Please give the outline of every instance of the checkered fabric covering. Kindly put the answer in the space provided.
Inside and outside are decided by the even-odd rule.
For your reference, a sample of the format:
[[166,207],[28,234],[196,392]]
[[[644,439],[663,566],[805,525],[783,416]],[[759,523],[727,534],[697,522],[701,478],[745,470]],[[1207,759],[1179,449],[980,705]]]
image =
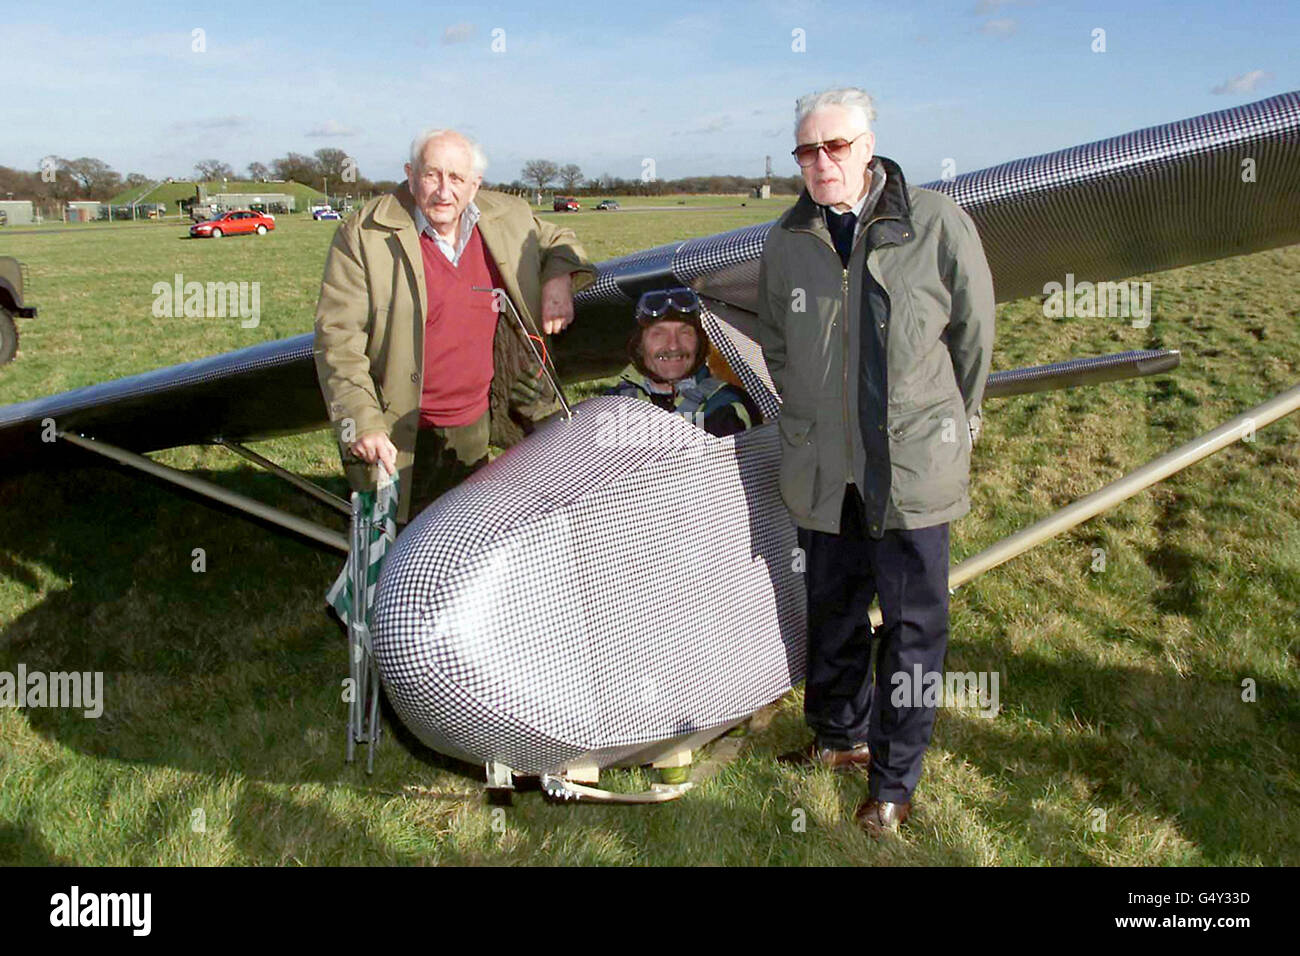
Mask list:
[[555,419],[430,506],[400,536],[386,559],[375,602],[373,640],[382,680],[397,713],[419,738],[438,751],[474,762],[498,761],[522,773],[552,772],[593,759],[606,766],[657,741],[729,724],[782,695],[803,675],[806,632],[804,577],[794,569],[795,532],[778,490],[779,437],[771,424],[720,440],[650,403],[607,395],[579,405],[572,420]]
[[753,340],[705,306],[702,310],[702,324],[712,345],[719,350],[740,379],[746,391],[760,408],[765,421],[774,421],[780,414],[780,400],[764,360],[761,347]]
[[1067,272],[1086,280],[1117,279],[1300,241],[1300,93],[1290,92],[1252,103],[988,168],[925,186],[951,195],[973,218],[985,248],[999,301],[1042,293],[1045,281],[1064,281]]

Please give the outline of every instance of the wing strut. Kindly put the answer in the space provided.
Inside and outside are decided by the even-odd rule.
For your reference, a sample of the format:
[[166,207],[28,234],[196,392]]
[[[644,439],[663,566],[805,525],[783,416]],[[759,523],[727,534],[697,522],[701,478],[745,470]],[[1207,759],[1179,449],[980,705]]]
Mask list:
[[1046,365],[1018,368],[993,373],[988,376],[984,398],[997,398],[1148,376],[1172,370],[1180,364],[1180,350],[1136,350],[1091,357],[1079,358]]
[[344,553],[348,552],[347,536],[341,533],[288,513],[203,479],[102,441],[63,431],[57,431],[58,437],[82,448],[218,501],[253,516],[280,526]]
[[[1191,440],[1096,491],[996,543],[952,567],[949,574],[949,589],[953,590],[985,572],[1090,519],[1168,477],[1240,440],[1253,441],[1255,431],[1300,409],[1300,383],[1285,392],[1238,415],[1214,429]],[[879,607],[870,612],[872,627],[882,626]]]
[[219,437],[214,442],[231,450],[274,475],[283,479],[300,490],[346,515],[352,516],[352,509],[347,501],[304,478],[287,470],[241,444]]

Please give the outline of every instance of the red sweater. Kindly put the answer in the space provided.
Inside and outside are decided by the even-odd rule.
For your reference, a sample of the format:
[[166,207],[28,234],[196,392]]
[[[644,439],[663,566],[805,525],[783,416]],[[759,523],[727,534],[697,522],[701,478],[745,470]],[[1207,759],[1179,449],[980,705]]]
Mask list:
[[420,428],[466,425],[475,422],[489,409],[489,392],[493,374],[493,342],[497,319],[492,293],[472,291],[472,286],[502,288],[502,280],[475,227],[457,265],[453,265],[427,234],[420,235],[428,304],[424,337],[424,358],[420,418]]

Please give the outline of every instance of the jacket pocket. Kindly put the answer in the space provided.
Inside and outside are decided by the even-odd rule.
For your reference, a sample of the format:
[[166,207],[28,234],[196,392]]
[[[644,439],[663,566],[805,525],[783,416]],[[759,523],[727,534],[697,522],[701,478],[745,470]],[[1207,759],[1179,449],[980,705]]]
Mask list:
[[370,314],[366,331],[367,339],[367,356],[371,363],[372,373],[379,366],[388,346],[388,324],[389,308],[372,308]]
[[888,426],[891,463],[891,495],[897,508],[907,514],[937,513],[954,505],[966,495],[969,481],[970,439],[964,407],[959,394],[952,393],[937,399],[890,409]]
[[779,478],[780,489],[784,503],[795,518],[808,517],[812,512],[815,499],[818,458],[818,451],[815,439],[815,423],[811,420],[794,417],[783,412],[777,422],[782,444],[782,453]]

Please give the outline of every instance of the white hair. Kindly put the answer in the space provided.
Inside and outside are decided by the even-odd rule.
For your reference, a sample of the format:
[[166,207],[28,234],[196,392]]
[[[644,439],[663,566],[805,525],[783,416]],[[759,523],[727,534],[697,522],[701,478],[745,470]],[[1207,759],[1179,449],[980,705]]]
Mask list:
[[424,149],[431,140],[446,135],[456,136],[463,140],[470,150],[472,171],[480,177],[487,168],[488,161],[485,153],[479,143],[471,137],[456,130],[448,128],[426,128],[412,140],[410,151],[410,165],[415,169],[419,168]]
[[795,135],[797,139],[799,128],[807,117],[815,111],[827,106],[840,106],[857,112],[862,120],[866,131],[871,131],[871,125],[876,117],[874,102],[871,96],[860,88],[844,87],[808,94],[799,98],[796,104]]

